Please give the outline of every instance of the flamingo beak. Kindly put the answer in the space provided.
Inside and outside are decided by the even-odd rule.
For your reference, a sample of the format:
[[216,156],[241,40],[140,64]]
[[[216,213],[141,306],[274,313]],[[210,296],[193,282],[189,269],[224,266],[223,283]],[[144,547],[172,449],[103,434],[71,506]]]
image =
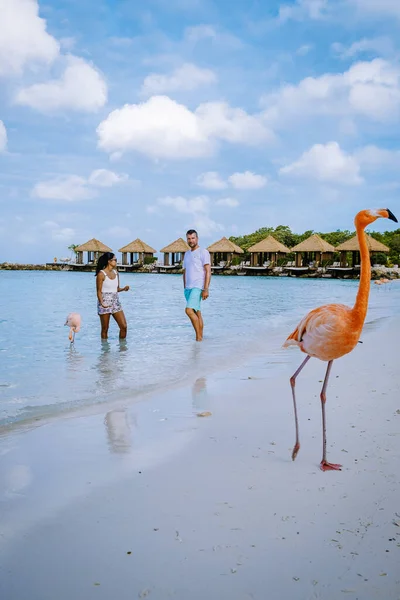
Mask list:
[[397,223],[398,221],[394,214],[388,209],[386,209],[388,214],[388,218],[391,220],[392,220]]

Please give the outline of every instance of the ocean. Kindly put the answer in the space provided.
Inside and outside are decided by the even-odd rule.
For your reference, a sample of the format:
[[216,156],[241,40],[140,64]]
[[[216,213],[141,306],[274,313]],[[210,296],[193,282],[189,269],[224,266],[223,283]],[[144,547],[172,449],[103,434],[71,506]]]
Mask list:
[[[184,312],[185,306],[181,276],[156,274],[120,274],[121,285],[131,285],[131,291],[119,294],[129,327],[127,340],[119,341],[117,324],[111,319],[109,341],[101,341],[99,320],[96,308],[95,278],[93,273],[22,271],[0,271],[0,429],[31,422],[118,401],[130,402],[142,399],[146,394],[191,381],[208,374],[257,360],[266,372],[279,368],[287,360],[289,350],[282,350],[281,345],[303,315],[312,308],[329,302],[354,303],[358,282],[351,280],[302,279],[277,277],[212,277],[209,299],[203,303],[205,338],[201,344],[194,341],[194,332]],[[370,305],[366,323],[366,329],[399,311],[400,281],[382,286],[371,286]],[[68,329],[64,324],[68,312],[80,312],[83,326],[72,346],[68,339]]]

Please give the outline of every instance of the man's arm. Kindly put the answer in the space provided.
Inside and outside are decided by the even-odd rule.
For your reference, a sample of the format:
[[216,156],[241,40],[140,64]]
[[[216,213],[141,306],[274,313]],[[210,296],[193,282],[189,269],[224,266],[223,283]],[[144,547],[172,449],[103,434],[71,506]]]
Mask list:
[[204,266],[205,276],[205,280],[204,287],[202,293],[202,299],[205,300],[208,298],[209,294],[209,288],[211,277],[211,265],[209,264],[205,264]]
[[186,282],[185,269],[183,269],[183,284],[185,290],[186,287]]

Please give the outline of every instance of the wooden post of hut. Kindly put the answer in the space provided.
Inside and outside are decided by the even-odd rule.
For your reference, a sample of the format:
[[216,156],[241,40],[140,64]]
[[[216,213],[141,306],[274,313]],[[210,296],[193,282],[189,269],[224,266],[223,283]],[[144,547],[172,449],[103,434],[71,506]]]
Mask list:
[[234,257],[239,257],[244,251],[230,240],[224,237],[218,241],[212,244],[207,248],[210,253],[211,257],[211,265],[215,267],[216,266],[222,266],[218,263],[225,262],[224,268],[230,266]]
[[[122,264],[128,266],[143,266],[146,258],[154,257],[156,250],[138,238],[120,249],[119,250],[122,254]],[[135,256],[137,256],[139,260],[135,260]]]
[[175,265],[177,260],[180,264],[183,260],[183,257],[185,252],[190,249],[186,241],[182,238],[178,238],[178,239],[161,249],[160,252],[164,254],[164,267],[169,267],[173,268]]
[[[353,268],[360,264],[360,250],[357,236],[354,237],[341,244],[337,247],[337,251],[340,251],[341,257],[341,266],[346,266],[347,262],[347,253],[351,252],[352,256]],[[376,253],[383,253],[387,254],[391,251],[388,247],[371,236],[367,234],[365,234],[368,247],[369,248],[370,256]]]
[[315,261],[315,266],[319,266],[323,256],[328,260],[331,260],[336,248],[324,240],[317,234],[314,234],[291,249],[295,254],[296,257],[295,262],[296,268],[303,267],[309,267],[310,261]]
[[106,252],[112,252],[111,248],[110,248],[98,240],[94,238],[83,244],[79,246],[75,249],[77,256],[77,260],[79,260],[79,264],[84,264],[83,255],[84,252],[87,252],[87,260],[86,264],[94,264],[98,259],[100,255]]
[[289,253],[290,253],[290,249],[285,246],[271,235],[270,235],[249,248],[248,251],[251,256],[251,266],[255,267],[258,266],[262,266],[267,259],[271,261],[270,267],[275,266],[279,257],[283,257]]

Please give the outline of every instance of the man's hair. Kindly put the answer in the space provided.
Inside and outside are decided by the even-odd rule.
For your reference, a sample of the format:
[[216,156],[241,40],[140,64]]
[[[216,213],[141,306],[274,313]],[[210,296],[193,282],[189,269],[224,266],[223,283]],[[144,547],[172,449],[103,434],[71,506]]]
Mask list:
[[197,231],[193,229],[191,229],[187,231],[186,236],[194,234],[198,237]]

